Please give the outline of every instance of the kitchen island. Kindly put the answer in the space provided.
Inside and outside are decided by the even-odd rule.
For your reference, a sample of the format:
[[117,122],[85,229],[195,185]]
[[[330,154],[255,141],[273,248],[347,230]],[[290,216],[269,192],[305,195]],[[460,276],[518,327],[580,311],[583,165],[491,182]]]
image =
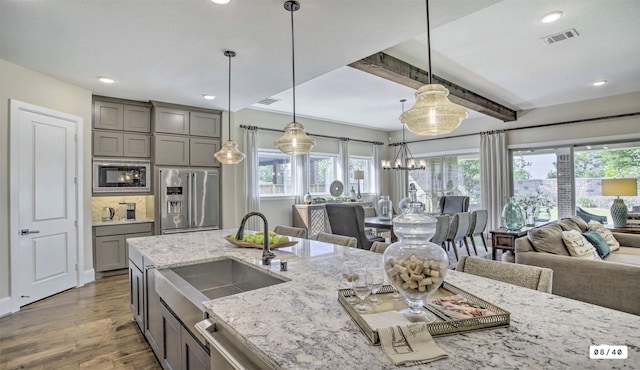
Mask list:
[[[214,320],[274,366],[285,369],[386,369],[395,368],[379,346],[372,346],[337,301],[337,290],[344,287],[341,277],[341,265],[346,260],[356,260],[365,263],[379,262],[382,255],[362,250],[302,239],[296,246],[275,250],[277,260],[270,266],[260,266],[262,250],[236,247],[222,239],[236,230],[213,231],[168,235],[131,239],[128,244],[143,256],[146,264],[161,269],[204,262],[229,257],[250,263],[284,277],[288,282],[248,292],[203,302],[205,309]],[[479,368],[519,369],[566,368],[598,369],[607,368],[640,368],[640,317],[633,315],[561,297],[450,270],[445,280],[511,312],[511,325],[507,327],[436,337],[435,342],[448,354],[448,358],[421,367],[464,369]],[[596,360],[589,358],[589,345],[628,345],[628,359]],[[288,271],[278,271],[277,259],[288,262]]]

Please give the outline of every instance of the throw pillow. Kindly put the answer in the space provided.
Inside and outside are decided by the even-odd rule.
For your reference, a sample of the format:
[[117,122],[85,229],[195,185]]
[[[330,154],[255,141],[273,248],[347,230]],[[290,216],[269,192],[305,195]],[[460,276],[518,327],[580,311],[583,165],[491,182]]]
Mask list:
[[595,248],[599,256],[604,259],[606,257],[610,254],[610,250],[609,246],[603,238],[596,231],[592,230],[588,230],[582,234]]
[[576,257],[582,259],[597,260],[601,260],[597,253],[595,249],[579,231],[575,230],[568,231],[562,231],[562,237],[567,247],[571,256]]
[[557,223],[551,224],[529,230],[528,237],[535,251],[540,252],[544,252],[552,254],[568,256],[570,255],[566,248],[562,238],[562,229]]
[[589,230],[594,230],[606,241],[610,248],[610,251],[617,251],[620,246],[619,242],[614,237],[610,230],[606,229],[601,223],[592,220],[588,222]]

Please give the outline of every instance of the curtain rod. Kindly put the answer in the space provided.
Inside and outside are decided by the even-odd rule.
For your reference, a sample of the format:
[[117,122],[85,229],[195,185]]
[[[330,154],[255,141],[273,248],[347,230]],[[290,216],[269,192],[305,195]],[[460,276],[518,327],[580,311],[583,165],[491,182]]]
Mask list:
[[[312,136],[323,138],[333,139],[343,141],[352,141],[372,144],[375,145],[384,145],[384,143],[376,141],[372,141],[357,139],[353,139],[346,137],[338,137],[326,135],[316,134],[311,133],[307,132],[307,135]],[[256,126],[244,125],[240,125],[240,128],[251,130],[261,130],[275,132],[282,133],[285,131],[278,129],[264,128]]]
[[[640,115],[640,112],[633,112],[635,113],[630,113],[583,119],[578,120],[566,121],[545,124],[534,126],[500,129],[499,130],[487,131],[486,133],[505,131],[504,132],[520,130],[555,126],[578,123],[588,122],[602,120],[629,117]],[[403,144],[407,144],[454,138],[458,138],[479,135],[485,133],[484,131],[479,133],[473,133],[456,135],[438,138],[432,138],[410,141],[405,142],[391,143],[387,145],[391,146],[398,146]]]

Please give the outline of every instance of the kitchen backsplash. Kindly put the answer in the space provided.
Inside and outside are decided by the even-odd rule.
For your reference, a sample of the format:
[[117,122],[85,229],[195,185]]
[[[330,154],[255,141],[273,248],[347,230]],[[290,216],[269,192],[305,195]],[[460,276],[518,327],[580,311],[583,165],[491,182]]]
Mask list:
[[119,208],[120,209],[119,203],[123,202],[128,203],[136,203],[136,219],[154,219],[154,195],[149,195],[147,196],[120,196],[92,197],[92,222],[98,222],[102,221],[102,213],[104,207],[112,207],[115,211],[114,220],[120,220]]

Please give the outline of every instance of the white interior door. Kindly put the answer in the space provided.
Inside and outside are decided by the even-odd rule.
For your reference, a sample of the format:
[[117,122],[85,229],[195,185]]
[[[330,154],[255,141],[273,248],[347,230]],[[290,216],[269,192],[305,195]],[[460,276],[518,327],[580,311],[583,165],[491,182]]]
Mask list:
[[76,194],[76,123],[71,121],[29,111],[20,110],[18,120],[19,126],[18,155],[19,229],[10,231],[18,234],[19,255],[18,259],[19,269],[12,272],[14,278],[18,279],[18,292],[14,292],[19,298],[19,307],[76,286],[78,281],[77,267]]

